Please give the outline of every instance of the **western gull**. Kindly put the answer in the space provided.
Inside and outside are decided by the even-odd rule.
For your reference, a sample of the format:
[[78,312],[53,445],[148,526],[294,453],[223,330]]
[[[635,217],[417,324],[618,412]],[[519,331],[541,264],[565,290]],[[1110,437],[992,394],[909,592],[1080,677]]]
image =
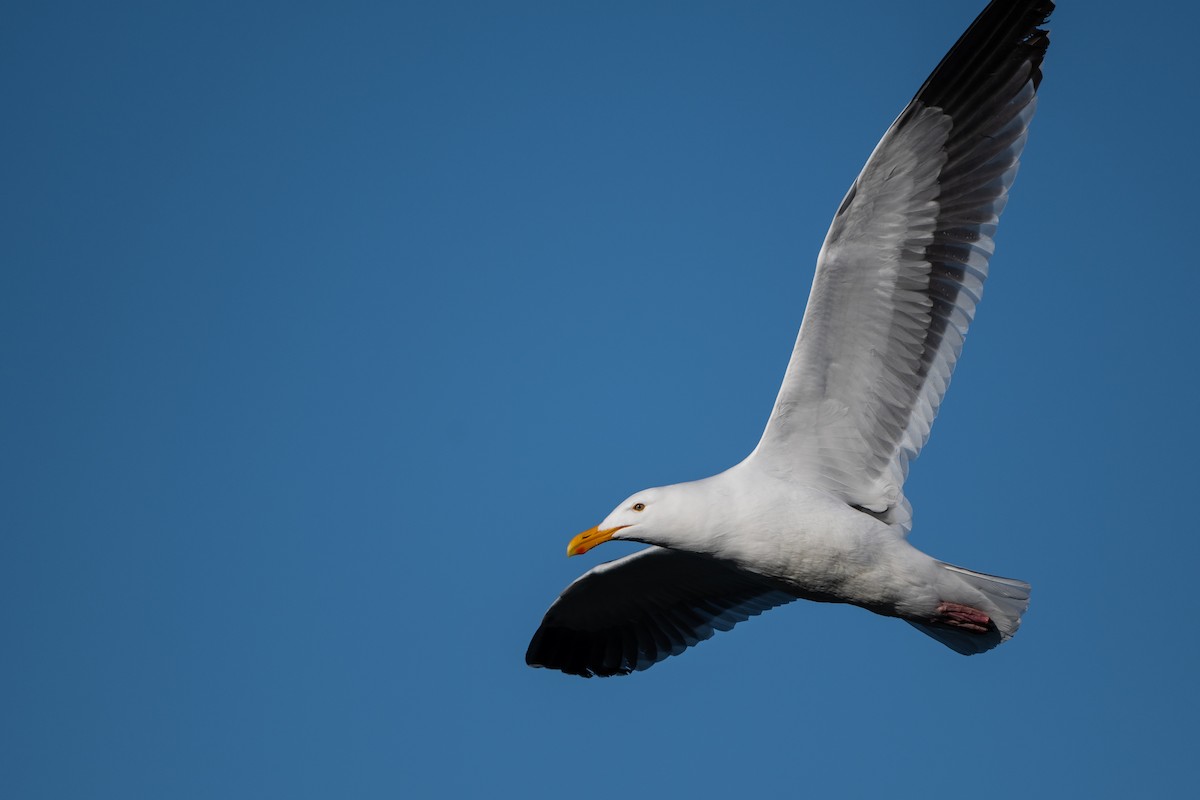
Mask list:
[[846,603],[904,620],[961,655],[987,651],[1015,635],[1031,589],[1026,582],[984,574],[936,560],[908,544],[912,510],[902,491],[909,464],[925,444],[982,292],[999,219],[1014,180],[1034,109],[1049,34],[1041,28],[1055,7],[1051,0],[992,0],[946,55],[882,138],[838,208],[819,255],[810,297],[784,380],[761,440],[746,460],[710,478],[636,492],[596,526],[570,539],[567,556],[579,555],[609,540],[636,540],[652,547],[592,569],[567,587],[546,613],[527,650],[526,663],[587,677],[621,675],[644,669],[752,616],[796,599]]

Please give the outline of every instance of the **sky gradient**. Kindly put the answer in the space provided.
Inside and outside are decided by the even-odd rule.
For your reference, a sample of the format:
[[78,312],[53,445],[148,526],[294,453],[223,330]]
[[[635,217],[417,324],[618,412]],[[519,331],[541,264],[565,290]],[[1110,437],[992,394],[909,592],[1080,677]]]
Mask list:
[[817,251],[836,206],[884,130],[984,3],[980,0],[844,0],[838,4],[754,3],[37,3],[10,10],[1,29],[0,324],[0,797],[286,798],[480,796],[510,789],[530,798],[786,794],[817,797],[1173,796],[1190,783],[1199,707],[1196,574],[1196,330],[1200,273],[1186,243],[1195,227],[1196,7],[1062,0],[1054,18],[1038,113],[998,238],[988,288],[929,444],[910,472],[914,544],[942,560],[1032,583],[1032,604],[1018,637],[990,654],[964,659],[902,624],[852,608],[792,603],[633,677],[588,681],[523,666],[524,650],[547,605],[580,572],[637,548],[616,542],[567,561],[565,543],[637,488],[705,477],[744,458],[766,422],[803,310]]

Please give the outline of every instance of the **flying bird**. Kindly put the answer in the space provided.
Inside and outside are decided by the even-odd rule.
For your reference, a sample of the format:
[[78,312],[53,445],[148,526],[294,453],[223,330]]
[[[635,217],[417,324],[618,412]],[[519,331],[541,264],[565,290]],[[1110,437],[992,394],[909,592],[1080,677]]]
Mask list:
[[637,491],[596,526],[570,539],[567,556],[580,555],[609,540],[632,540],[652,547],[592,569],[567,587],[546,613],[527,650],[526,663],[587,677],[621,675],[644,669],[768,609],[799,599],[850,604],[907,622],[957,653],[969,655],[989,650],[1014,636],[1029,602],[1029,584],[944,563],[914,548],[907,540],[913,517],[903,491],[909,463],[925,445],[987,277],[999,217],[1006,204],[1035,109],[1048,33],[1041,28],[1055,7],[1049,0],[992,0],[947,54],[882,138],[839,206],[819,255],[808,304],[778,396],[757,448],[738,465],[707,479]]

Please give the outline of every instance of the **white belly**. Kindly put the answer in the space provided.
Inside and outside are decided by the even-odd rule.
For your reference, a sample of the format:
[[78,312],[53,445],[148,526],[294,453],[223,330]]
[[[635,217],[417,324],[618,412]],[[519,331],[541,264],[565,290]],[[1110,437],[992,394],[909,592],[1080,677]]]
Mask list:
[[800,595],[813,600],[853,603],[883,614],[904,616],[929,612],[938,602],[936,586],[941,571],[933,559],[909,545],[902,533],[873,517],[848,506],[820,491],[792,488],[785,496],[761,498],[739,514],[737,535],[720,536],[721,554],[744,568],[785,583]]

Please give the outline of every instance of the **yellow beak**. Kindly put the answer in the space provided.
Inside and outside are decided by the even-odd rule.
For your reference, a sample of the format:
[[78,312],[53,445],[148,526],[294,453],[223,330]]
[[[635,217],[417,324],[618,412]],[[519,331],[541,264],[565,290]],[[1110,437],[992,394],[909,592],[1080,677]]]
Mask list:
[[601,531],[597,526],[587,530],[575,536],[569,543],[567,547],[567,553],[568,557],[582,554],[598,545],[610,540],[615,533],[628,526],[619,526]]

